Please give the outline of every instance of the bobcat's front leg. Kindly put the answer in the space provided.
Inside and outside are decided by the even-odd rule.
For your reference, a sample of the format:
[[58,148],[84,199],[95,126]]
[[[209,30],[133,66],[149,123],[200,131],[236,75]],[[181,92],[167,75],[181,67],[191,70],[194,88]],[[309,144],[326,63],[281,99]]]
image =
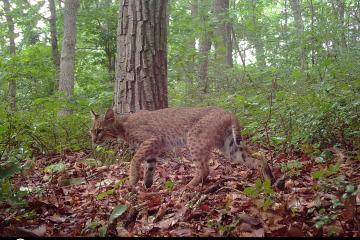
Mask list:
[[[151,162],[151,159],[155,159],[155,157],[159,154],[161,147],[161,140],[160,140],[156,138],[150,138],[142,143],[139,148],[136,152],[131,162],[130,166],[129,177],[130,185],[134,187],[140,178],[139,173],[141,163],[142,163],[147,160]],[[150,165],[146,162],[145,171],[145,177],[150,176],[147,181],[145,178],[145,182],[146,187],[150,187],[152,184],[152,174],[150,174],[146,175],[146,171],[152,170],[151,172],[153,173],[155,169],[155,164],[152,164],[150,169]]]
[[194,176],[192,180],[187,184],[187,187],[191,188],[195,187],[206,180],[206,179],[209,174],[209,168],[208,163],[206,158],[200,158],[202,159],[198,159],[194,160],[195,162],[196,171]]
[[144,186],[148,188],[152,186],[153,182],[153,176],[155,171],[156,165],[156,159],[154,158],[150,158],[145,161],[144,172]]

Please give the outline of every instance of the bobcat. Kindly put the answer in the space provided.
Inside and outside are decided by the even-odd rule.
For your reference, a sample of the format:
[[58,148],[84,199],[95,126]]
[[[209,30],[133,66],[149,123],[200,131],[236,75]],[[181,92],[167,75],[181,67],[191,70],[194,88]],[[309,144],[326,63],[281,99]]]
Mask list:
[[93,125],[90,133],[94,144],[100,144],[107,141],[111,141],[115,140],[119,137],[137,149],[137,150],[131,162],[129,175],[130,185],[135,186],[139,179],[139,171],[141,163],[145,162],[144,171],[144,184],[148,189],[153,183],[153,177],[156,165],[156,158],[162,153],[176,146],[185,146],[190,150],[191,160],[195,162],[196,170],[196,174],[187,186],[191,188],[197,185],[205,180],[209,173],[209,169],[208,162],[210,153],[214,149],[219,149],[224,153],[225,157],[232,160],[243,164],[251,168],[256,168],[260,167],[264,176],[274,182],[274,178],[269,167],[265,161],[252,158],[240,135],[241,128],[234,114],[217,107],[200,107],[196,108],[184,107],[178,107],[176,108],[169,108],[152,111],[142,110],[135,113],[123,116],[116,116],[112,109],[107,110],[104,116],[100,116],[92,111]]

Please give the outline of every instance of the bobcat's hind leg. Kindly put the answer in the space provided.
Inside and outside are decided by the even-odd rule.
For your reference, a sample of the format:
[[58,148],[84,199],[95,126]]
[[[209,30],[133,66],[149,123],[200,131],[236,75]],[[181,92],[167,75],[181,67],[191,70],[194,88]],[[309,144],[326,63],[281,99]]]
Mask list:
[[195,159],[194,159],[196,170],[195,169],[195,174],[193,178],[187,185],[187,186],[191,188],[195,187],[201,183],[203,183],[206,179],[209,174],[209,169],[207,157],[208,159],[209,155],[207,155],[207,156]]
[[[150,179],[152,184],[152,175],[155,170],[155,164],[151,163],[151,159],[153,159],[159,154],[162,149],[161,144],[161,140],[156,138],[150,138],[142,143],[139,148],[136,152],[132,160],[130,165],[129,176],[130,185],[135,186],[139,179],[140,178],[139,173],[141,163],[142,163],[146,160],[150,160],[150,166],[147,162],[145,168],[150,169],[152,169],[152,173],[149,177],[148,182],[144,185],[149,184],[150,184]],[[146,172],[145,170],[145,174],[146,176]]]

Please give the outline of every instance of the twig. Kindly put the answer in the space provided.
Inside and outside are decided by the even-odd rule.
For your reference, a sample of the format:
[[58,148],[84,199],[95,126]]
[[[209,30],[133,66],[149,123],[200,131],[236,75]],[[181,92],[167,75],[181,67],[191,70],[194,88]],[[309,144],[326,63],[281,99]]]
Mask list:
[[269,106],[269,110],[268,117],[265,123],[265,130],[267,143],[269,147],[270,153],[270,162],[272,168],[273,166],[273,156],[272,149],[270,143],[269,132],[268,134],[269,128],[269,124],[271,120],[272,114],[273,99],[273,95],[275,90],[276,82],[276,80],[273,80],[272,83],[272,85],[270,93]]
[[226,186],[224,186],[222,187],[215,192],[219,192],[223,190],[229,190],[235,192],[241,193],[243,192],[237,189]]
[[194,208],[196,208],[206,199],[208,195],[204,194],[202,194],[199,199],[198,199],[194,205]]
[[212,193],[218,190],[221,186],[223,184],[227,181],[229,180],[227,179],[221,179],[221,180],[216,182],[216,183],[212,185],[201,193],[206,194]]

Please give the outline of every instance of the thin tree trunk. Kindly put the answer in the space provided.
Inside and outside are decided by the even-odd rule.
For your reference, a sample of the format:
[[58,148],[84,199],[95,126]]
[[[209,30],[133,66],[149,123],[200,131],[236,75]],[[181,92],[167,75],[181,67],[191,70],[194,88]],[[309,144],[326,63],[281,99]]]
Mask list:
[[[66,99],[67,99],[73,95],[74,83],[74,75],[75,55],[76,33],[76,14],[78,6],[78,0],[65,0],[64,13],[64,36],[62,44],[62,48],[60,64],[59,92],[63,93]],[[71,113],[70,109],[64,108],[58,115],[67,115]]]
[[50,20],[50,32],[51,38],[52,54],[53,62],[56,70],[55,83],[55,89],[57,90],[59,87],[59,81],[60,61],[60,56],[58,48],[57,30],[56,26],[57,20],[56,11],[55,0],[49,0]]
[[[192,20],[197,19],[198,15],[198,1],[200,0],[192,0],[191,3],[190,8]],[[189,47],[191,48],[195,48],[196,38],[191,38],[189,42]]]
[[348,28],[346,27],[345,22],[345,6],[346,4],[344,0],[336,0],[336,7],[334,7],[334,12],[337,16],[339,24],[340,40],[340,42],[341,50],[345,50],[347,48],[346,35],[345,33]]
[[211,48],[211,43],[210,36],[207,31],[205,31],[200,38],[199,60],[199,73],[198,73],[201,86],[201,90],[203,94],[209,93],[208,92],[209,85],[208,76],[208,72],[209,56],[209,52]]
[[[186,62],[184,67],[184,71],[188,73],[186,74],[185,78],[187,83],[186,89],[188,97],[191,94],[189,90],[193,89],[194,76],[195,77],[196,76],[196,72],[198,68],[196,60],[197,56],[196,44],[197,34],[196,27],[192,28],[191,36],[189,36],[187,44],[188,48],[191,49],[190,54],[186,55]],[[198,24],[198,14],[199,8],[198,1],[200,0],[191,0],[190,6],[189,6],[193,23],[194,24]]]
[[199,23],[202,30],[199,37],[199,56],[198,75],[200,90],[200,99],[204,95],[208,93],[209,89],[208,69],[209,61],[209,53],[211,48],[212,42],[211,44],[211,39],[213,35],[213,30],[209,20],[209,10],[210,8],[209,1],[199,1],[199,15]]
[[[311,33],[314,34],[315,30],[314,26],[315,18],[315,11],[314,7],[313,2],[314,1],[310,0],[311,17]],[[311,38],[311,63],[313,67],[315,64],[315,50],[316,52],[315,39],[313,35]]]
[[[110,77],[110,80],[113,81],[115,77],[115,50],[113,46],[111,29],[111,16],[107,16],[106,20],[105,25],[101,25],[99,22],[99,26],[107,37],[106,40],[105,49],[105,53],[107,57],[108,73]],[[103,0],[103,4],[106,9],[110,9],[111,8],[112,0]]]
[[168,0],[156,1],[152,1],[140,0],[136,1],[128,0],[120,0],[117,37],[116,76],[114,95],[114,110],[118,113],[123,113],[134,112],[143,109],[152,110],[164,108],[168,107],[167,90],[167,20]]
[[[285,43],[285,46],[288,46],[288,0],[284,0],[284,20],[283,33],[283,39]],[[285,58],[285,62],[288,62],[288,51],[284,51]]]
[[[15,39],[15,34],[14,30],[15,28],[13,18],[11,12],[9,0],[3,0],[4,5],[4,9],[6,20],[8,27],[9,48],[9,51],[10,55],[15,56],[16,52]],[[16,80],[12,78],[9,82],[8,95],[9,111],[12,112],[16,111]]]
[[256,56],[255,54],[257,65],[260,69],[262,69],[266,67],[266,61],[264,44],[262,38],[261,34],[262,30],[261,29],[262,27],[258,20],[258,18],[256,8],[257,8],[256,4],[256,0],[252,0],[252,18],[254,29],[252,30],[251,37],[252,37],[251,41],[252,41],[256,51]]
[[304,37],[304,25],[302,17],[302,12],[300,2],[300,0],[290,0],[290,5],[293,13],[295,24],[297,30],[297,34],[299,47],[299,60],[300,68],[303,70],[305,68],[306,60],[305,46]]
[[214,33],[217,37],[215,43],[215,57],[221,62],[230,67],[233,65],[232,50],[233,50],[232,46],[231,29],[231,23],[229,19],[229,0],[214,0],[214,8],[215,16],[217,21]]

